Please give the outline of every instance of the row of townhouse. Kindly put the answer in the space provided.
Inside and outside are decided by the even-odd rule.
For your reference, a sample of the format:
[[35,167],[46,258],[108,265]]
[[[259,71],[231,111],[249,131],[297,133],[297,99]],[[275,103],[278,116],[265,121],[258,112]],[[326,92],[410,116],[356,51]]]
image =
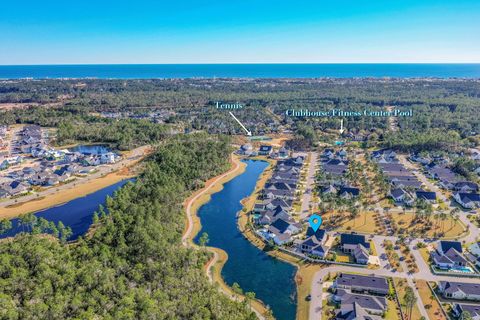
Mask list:
[[480,283],[467,283],[463,282],[441,281],[438,284],[437,288],[440,294],[446,299],[453,299],[457,301],[451,303],[452,315],[457,319],[462,319],[467,312],[473,320],[480,320]]
[[321,193],[325,195],[329,194],[336,195],[342,198],[349,199],[359,198],[360,191],[358,188],[350,186],[346,180],[345,175],[347,173],[349,162],[346,150],[342,149],[336,151],[331,148],[326,148],[320,156],[319,162],[321,171],[324,177],[321,181],[317,181]]
[[39,166],[28,167],[24,167],[21,169],[10,172],[3,177],[6,182],[0,184],[0,198],[5,198],[11,196],[16,196],[20,194],[27,193],[34,186],[53,186],[66,181],[70,179],[73,174],[80,173],[81,169],[78,165],[74,164],[69,165],[57,166],[50,162],[42,161]]
[[333,303],[337,304],[338,307],[335,312],[335,319],[340,320],[361,319],[378,320],[382,319],[387,311],[387,302],[386,297],[390,291],[390,287],[387,278],[382,277],[343,273],[340,273],[333,283],[332,287],[333,293],[331,298]]
[[409,158],[422,164],[424,173],[430,178],[436,180],[439,186],[446,190],[452,191],[454,199],[462,206],[467,209],[480,208],[480,200],[479,187],[477,183],[465,180],[454,173],[449,166],[449,161],[443,158],[430,160],[429,162],[425,160],[421,161],[414,156]]
[[292,237],[302,231],[302,225],[294,220],[290,214],[293,202],[295,199],[300,176],[300,172],[305,159],[303,156],[298,156],[278,161],[270,179],[266,183],[253,210],[254,218],[255,223],[263,228],[258,233],[268,241],[271,240],[278,245],[282,245],[293,241]]
[[375,150],[371,155],[372,159],[377,163],[390,185],[389,195],[397,204],[401,205],[412,206],[417,198],[431,203],[435,203],[437,199],[436,192],[425,190],[422,188],[422,184],[415,175],[402,164],[398,160],[397,155],[394,151],[387,149]]

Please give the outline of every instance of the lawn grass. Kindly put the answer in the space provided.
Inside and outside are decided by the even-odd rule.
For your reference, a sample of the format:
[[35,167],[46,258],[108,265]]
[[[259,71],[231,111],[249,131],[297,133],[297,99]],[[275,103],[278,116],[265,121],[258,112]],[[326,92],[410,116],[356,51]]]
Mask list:
[[387,299],[387,311],[385,314],[385,315],[384,319],[393,320],[400,320],[398,308],[396,302],[393,300]]

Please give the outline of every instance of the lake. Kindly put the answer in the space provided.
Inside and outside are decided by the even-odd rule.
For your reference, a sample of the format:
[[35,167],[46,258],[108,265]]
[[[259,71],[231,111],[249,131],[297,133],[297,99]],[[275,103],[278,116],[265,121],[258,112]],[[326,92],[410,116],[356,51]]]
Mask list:
[[276,319],[283,320],[293,320],[296,316],[296,286],[294,282],[296,268],[290,264],[273,258],[250,243],[239,231],[237,225],[236,213],[242,209],[240,200],[250,195],[254,190],[257,180],[269,164],[263,161],[246,160],[246,171],[225,184],[222,190],[212,195],[211,200],[197,210],[203,227],[195,239],[196,243],[203,232],[208,233],[209,237],[208,245],[222,249],[228,253],[228,259],[222,270],[222,276],[227,284],[231,286],[236,281],[245,292],[254,291],[256,296],[271,308]]
[[361,77],[359,78],[374,77],[413,78],[418,77],[455,78],[480,78],[480,64],[394,64],[374,64],[368,63],[336,64],[331,64],[121,64],[113,65],[109,64],[87,65],[9,65],[0,66],[0,79],[40,78],[93,78],[116,79],[141,79],[164,78],[212,78],[216,77],[231,78],[319,78],[323,77],[342,78]]
[[[67,227],[71,227],[72,231],[72,235],[68,240],[73,240],[86,233],[92,223],[94,211],[98,210],[100,205],[105,205],[107,196],[112,196],[114,192],[133,179],[127,179],[117,183],[80,198],[72,200],[64,204],[37,212],[35,216],[57,223],[60,221]],[[12,228],[6,233],[0,236],[2,238],[13,236],[25,230],[19,224],[19,219],[17,218],[12,220]]]

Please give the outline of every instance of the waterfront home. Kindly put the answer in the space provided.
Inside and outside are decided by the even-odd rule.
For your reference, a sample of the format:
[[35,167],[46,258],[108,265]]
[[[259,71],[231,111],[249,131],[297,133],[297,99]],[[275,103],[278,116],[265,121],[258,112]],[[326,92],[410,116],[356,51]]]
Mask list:
[[268,210],[264,211],[260,214],[256,220],[256,223],[260,225],[269,225],[273,223],[276,219],[280,219],[289,220],[290,216],[286,210],[279,206],[276,207],[276,208],[272,210]]
[[291,207],[292,203],[284,200],[282,199],[272,199],[274,200],[267,201],[265,204],[265,209],[272,210],[278,207],[280,207],[284,210],[288,210]]
[[298,247],[301,252],[305,254],[312,255],[322,258],[325,258],[329,250],[329,249],[325,244],[328,238],[328,236],[324,229],[319,229],[314,233],[312,228],[308,228],[312,230],[307,231],[307,239],[301,242]]
[[289,154],[288,150],[285,147],[281,147],[278,152],[278,158],[283,159],[288,158]]
[[115,153],[111,152],[107,152],[100,155],[100,163],[103,164],[114,164],[117,160],[118,156]]
[[480,194],[476,193],[469,193],[455,192],[453,196],[456,201],[463,207],[468,209],[479,208],[480,206]]
[[462,255],[463,250],[460,242],[454,241],[439,241],[436,250],[431,254],[433,260],[435,264],[438,268],[448,270],[454,268],[463,267],[467,266],[468,262]]
[[249,156],[252,154],[253,150],[253,148],[251,144],[247,143],[247,144],[242,145],[238,151],[238,154],[242,155]]
[[389,285],[387,279],[383,277],[361,275],[355,274],[341,273],[335,280],[333,284],[333,288],[337,290],[340,289],[344,289],[348,290],[353,293],[366,293],[380,295],[387,295],[389,291]]
[[264,199],[278,199],[291,200],[293,201],[295,197],[294,191],[292,190],[269,190],[263,189],[262,192]]
[[353,304],[356,303],[370,314],[381,315],[385,313],[387,309],[387,303],[385,297],[360,294],[355,294],[343,289],[337,289],[332,297],[333,301],[341,304],[340,309],[343,310],[347,309],[351,309]]
[[273,150],[272,146],[266,145],[261,145],[257,154],[266,156],[270,155],[273,151]]
[[461,320],[464,320],[461,318],[465,311],[466,312],[470,315],[472,320],[480,320],[480,305],[476,305],[464,304],[454,303],[452,306],[452,314],[457,318]]
[[440,281],[438,285],[438,290],[443,296],[445,298],[461,300],[465,300],[480,301],[480,283],[470,283],[458,282],[444,281]]
[[292,219],[286,219],[278,218],[270,225],[269,230],[270,231],[278,231],[281,233],[288,233],[292,235],[299,233],[302,229],[302,228],[301,224],[297,223]]
[[3,188],[11,195],[17,195],[22,194],[28,192],[29,186],[21,181],[17,180],[15,180],[5,185],[4,186]]

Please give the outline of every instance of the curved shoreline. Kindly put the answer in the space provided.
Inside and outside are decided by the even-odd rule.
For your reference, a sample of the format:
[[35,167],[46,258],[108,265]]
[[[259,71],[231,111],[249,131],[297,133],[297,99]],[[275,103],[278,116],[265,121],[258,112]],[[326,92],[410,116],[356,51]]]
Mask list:
[[[201,225],[200,220],[197,214],[199,208],[211,199],[211,195],[220,191],[223,189],[223,185],[245,171],[246,165],[242,162],[238,156],[231,154],[230,160],[231,168],[226,172],[208,180],[203,188],[194,193],[184,201],[184,206],[186,213],[186,227],[182,239],[182,244],[187,247],[191,247],[198,248],[198,246],[192,241],[201,229]],[[213,247],[206,247],[207,250],[212,253],[212,258],[205,264],[205,270],[208,278],[211,283],[218,284],[221,291],[231,299],[238,301],[243,301],[246,297],[235,292],[225,283],[221,274],[221,270],[228,259],[228,255],[224,250]],[[250,306],[259,319],[265,319],[264,315],[267,311],[266,306],[258,299],[250,300]]]
[[89,176],[58,186],[53,186],[41,192],[47,193],[45,194],[38,194],[40,197],[26,200],[21,197],[17,199],[18,201],[10,205],[0,207],[0,219],[6,218],[11,219],[27,213],[35,213],[64,204],[70,201],[86,196],[124,180],[132,178],[137,175],[131,174],[129,170],[140,163],[149,153],[148,146],[143,146],[130,151],[132,153],[139,153],[141,157],[134,159],[127,159],[117,164],[118,168],[114,172],[109,172],[98,177]]

